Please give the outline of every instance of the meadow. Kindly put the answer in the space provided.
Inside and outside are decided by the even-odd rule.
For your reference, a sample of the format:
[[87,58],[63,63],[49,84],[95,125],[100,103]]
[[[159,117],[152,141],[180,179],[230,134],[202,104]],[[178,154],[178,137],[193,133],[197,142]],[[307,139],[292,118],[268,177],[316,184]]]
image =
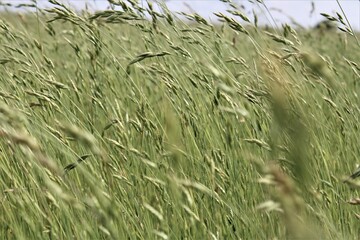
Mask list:
[[95,12],[78,12],[54,0],[49,0],[50,8],[40,9],[33,5],[16,7],[33,10],[26,12],[1,12],[0,17],[0,239],[360,239],[359,181],[348,179],[360,162],[360,51],[359,34],[352,30],[343,12],[323,16],[338,25],[339,29],[301,29],[286,24],[269,28],[258,26],[256,17],[247,17],[239,7],[227,1],[229,12],[214,13],[218,23],[212,23],[195,13],[183,13],[184,21],[161,4],[160,12],[150,3],[142,8],[134,1],[110,1],[118,8]]

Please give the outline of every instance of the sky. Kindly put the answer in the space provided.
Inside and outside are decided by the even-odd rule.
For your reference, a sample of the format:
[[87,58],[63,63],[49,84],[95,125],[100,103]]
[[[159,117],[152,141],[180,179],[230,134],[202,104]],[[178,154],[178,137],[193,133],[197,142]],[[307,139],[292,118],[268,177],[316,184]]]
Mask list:
[[[343,10],[353,29],[360,31],[360,0],[339,0],[341,9],[336,0],[264,0],[265,7],[260,4],[256,3],[256,0],[232,0],[232,2],[244,7],[243,12],[251,19],[253,19],[252,9],[256,12],[260,23],[276,26],[281,26],[281,23],[290,23],[292,19],[298,23],[305,27],[310,27],[315,25],[320,21],[324,19],[319,13],[325,13],[336,16],[336,11],[342,15]],[[185,12],[190,13],[194,11],[209,20],[215,21],[217,18],[211,13],[216,12],[225,12],[227,8],[226,5],[218,0],[167,0],[166,3],[169,9],[175,12]],[[87,3],[92,11],[106,9],[109,5],[108,0],[58,0],[58,1],[72,6],[79,9],[84,8]],[[1,2],[6,3],[6,2],[14,4],[25,3],[30,3],[30,0],[2,0]],[[48,1],[44,0],[37,0],[39,5],[43,5]],[[138,0],[140,4],[146,5],[146,0]]]

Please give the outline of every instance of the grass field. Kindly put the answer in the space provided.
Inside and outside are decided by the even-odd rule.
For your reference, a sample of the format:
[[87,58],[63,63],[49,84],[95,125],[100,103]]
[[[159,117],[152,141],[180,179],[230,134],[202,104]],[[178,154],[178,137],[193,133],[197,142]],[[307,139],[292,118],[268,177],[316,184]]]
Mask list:
[[360,239],[358,188],[360,184],[355,181],[344,182],[360,162],[360,53],[359,34],[352,31],[343,14],[326,17],[339,24],[342,30],[314,29],[295,29],[287,25],[277,29],[258,27],[255,19],[249,19],[229,4],[229,13],[215,13],[220,23],[211,23],[196,14],[186,15],[187,21],[180,20],[163,6],[162,11],[138,7],[134,1],[129,1],[116,11],[78,13],[52,0],[53,8],[20,14],[1,12],[0,35],[0,234],[0,239]]

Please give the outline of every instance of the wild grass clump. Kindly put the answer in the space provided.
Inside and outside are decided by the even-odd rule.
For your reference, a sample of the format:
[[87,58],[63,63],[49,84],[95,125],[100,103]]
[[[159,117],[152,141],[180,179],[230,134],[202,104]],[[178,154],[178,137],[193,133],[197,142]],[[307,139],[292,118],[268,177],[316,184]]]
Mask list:
[[0,130],[0,197],[1,203],[0,236],[5,239],[172,239],[177,238],[200,239],[355,239],[359,238],[358,215],[355,207],[359,202],[356,191],[358,184],[355,180],[344,178],[352,173],[358,163],[360,110],[359,105],[360,79],[358,34],[352,29],[343,11],[335,16],[323,14],[329,21],[341,23],[339,31],[300,30],[284,23],[283,28],[265,29],[258,26],[256,13],[251,20],[239,7],[227,0],[229,11],[214,13],[219,23],[213,23],[196,13],[171,13],[166,5],[149,2],[142,7],[135,1],[109,1],[111,8],[104,11],[80,13],[57,1],[51,0],[49,9],[39,9],[36,4],[29,6],[35,10],[24,14],[1,13],[0,26],[1,51]]

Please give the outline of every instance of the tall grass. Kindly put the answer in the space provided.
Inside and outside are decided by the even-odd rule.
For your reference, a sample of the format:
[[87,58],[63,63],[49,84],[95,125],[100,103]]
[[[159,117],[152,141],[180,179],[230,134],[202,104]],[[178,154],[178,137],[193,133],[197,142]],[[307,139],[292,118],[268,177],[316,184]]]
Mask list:
[[[355,169],[359,154],[360,86],[360,59],[357,36],[341,12],[334,16],[323,14],[331,21],[342,24],[339,32],[296,29],[286,24],[280,29],[264,29],[258,26],[256,18],[251,19],[229,2],[229,12],[215,13],[220,23],[212,23],[197,14],[182,13],[188,20],[184,21],[161,4],[159,12],[150,2],[142,8],[134,1],[110,1],[118,8],[94,13],[86,12],[79,13],[55,0],[51,0],[52,8],[41,9],[18,16],[13,13],[3,13],[0,22],[1,55],[0,126],[0,197],[1,201],[0,236],[4,239],[285,239],[359,239],[359,226],[355,207],[347,202],[356,195],[357,182],[348,181],[354,190],[342,181]],[[349,203],[358,204],[355,198]]]

